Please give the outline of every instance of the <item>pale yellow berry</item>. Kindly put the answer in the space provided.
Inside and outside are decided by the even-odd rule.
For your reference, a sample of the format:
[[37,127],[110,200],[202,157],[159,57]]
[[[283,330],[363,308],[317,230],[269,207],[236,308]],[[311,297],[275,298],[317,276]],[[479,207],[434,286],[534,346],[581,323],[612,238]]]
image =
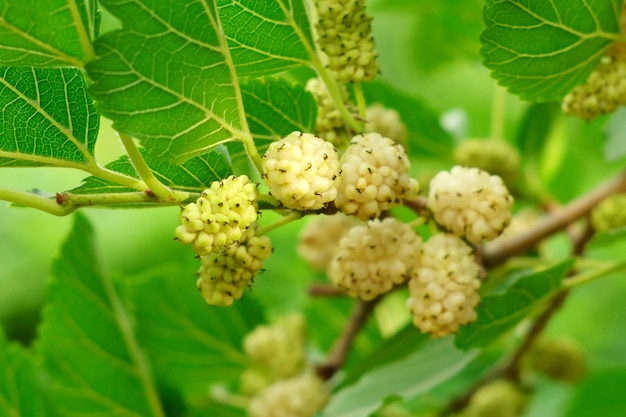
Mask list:
[[279,380],[262,391],[250,400],[248,407],[248,412],[250,417],[312,417],[325,406],[329,398],[329,391],[322,380],[318,377],[312,374],[307,373],[289,379]]
[[331,260],[341,238],[346,234],[349,229],[357,224],[354,219],[341,213],[333,215],[321,215],[309,221],[299,234],[299,240],[297,250],[298,254],[314,269],[321,271],[325,271],[328,265]]
[[[342,147],[351,139],[350,129],[346,124],[344,119],[334,102],[323,82],[318,78],[312,78],[307,83],[306,88],[313,96],[317,105],[317,113],[314,131],[316,135],[338,147]],[[355,114],[359,112],[349,101],[348,92],[346,88],[342,85],[339,90],[341,98],[343,102],[351,113]]]
[[406,127],[402,121],[399,114],[396,110],[387,108],[377,102],[367,107],[366,112],[366,124],[365,126],[366,132],[376,132],[383,136],[391,139],[397,143],[407,146],[408,132]]

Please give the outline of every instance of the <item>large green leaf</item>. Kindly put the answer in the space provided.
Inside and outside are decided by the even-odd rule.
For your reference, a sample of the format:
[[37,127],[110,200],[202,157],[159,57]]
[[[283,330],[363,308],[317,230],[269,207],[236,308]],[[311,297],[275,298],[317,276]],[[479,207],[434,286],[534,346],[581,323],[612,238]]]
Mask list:
[[486,27],[481,36],[483,46],[481,50],[485,65],[493,71],[492,75],[512,92],[527,100],[546,101],[560,99],[578,84],[582,83],[591,72],[611,41],[616,39],[619,28],[618,22],[623,0],[588,1],[584,0],[486,0],[484,14]]
[[194,270],[178,265],[170,268],[162,268],[152,273],[148,273],[144,280],[132,287],[132,294],[138,326],[138,336],[153,362],[156,372],[181,387],[184,392],[206,393],[211,383],[233,381],[249,364],[249,360],[242,351],[242,341],[244,336],[263,320],[262,311],[249,294],[229,308],[212,307],[206,304],[196,289]]
[[573,260],[567,260],[547,269],[521,276],[502,294],[485,296],[476,309],[478,316],[477,320],[469,325],[462,327],[455,340],[456,345],[462,349],[483,346],[487,344],[511,329],[529,315],[560,287],[563,278],[571,268],[573,264]]
[[105,272],[95,245],[92,227],[83,216],[76,215],[73,229],[62,248],[60,256],[54,264],[53,271],[54,278],[49,288],[49,303],[44,311],[38,350],[43,359],[43,365],[49,377],[52,403],[62,416],[104,415],[126,417],[164,416],[156,388],[147,362],[134,334],[132,319],[124,307],[109,275]]
[[91,42],[97,31],[94,17],[96,13],[96,0],[45,0],[0,0],[0,65],[48,67],[53,66],[69,66],[82,67],[93,55]]
[[45,415],[43,405],[40,400],[41,392],[37,375],[32,356],[21,346],[8,343],[0,327],[0,367],[1,371],[0,376],[0,415],[10,417],[39,417]]
[[307,63],[309,59],[309,55],[302,42],[303,38],[309,45],[313,45],[310,27],[303,0],[274,0],[268,1],[246,0],[217,0],[219,14],[234,62],[240,75],[259,75],[280,72]]
[[438,116],[428,104],[421,100],[396,90],[382,81],[363,84],[364,93],[369,104],[378,103],[398,111],[402,120],[405,124],[409,133],[408,141],[409,149],[412,154],[427,154],[445,158],[451,155],[454,144],[453,139],[440,125]]
[[139,139],[154,158],[182,161],[206,152],[219,143],[235,139],[242,134],[241,105],[235,71],[217,15],[214,1],[188,0],[161,1],[157,0],[101,0],[102,4],[122,21],[123,29],[106,34],[95,42],[97,58],[87,65],[88,74],[95,81],[90,91],[98,101],[101,112],[114,121],[114,127]]
[[411,397],[428,391],[445,381],[460,371],[476,356],[476,352],[463,352],[455,349],[450,338],[429,341],[419,350],[413,354],[403,359],[377,369],[365,375],[355,384],[347,387],[335,394],[324,411],[323,417],[364,417],[375,411],[385,399],[392,396]]
[[43,69],[24,67],[0,67],[0,166],[59,166],[82,167],[93,163],[93,151],[98,132],[100,119],[88,94],[83,74],[80,70],[67,68],[61,69]]
[[[218,148],[204,155],[194,157],[179,165],[173,165],[166,162],[152,159],[145,151],[141,152],[148,165],[154,172],[156,176],[162,183],[171,188],[193,192],[200,192],[207,188],[211,182],[220,180],[233,174],[229,159],[229,155],[223,147],[219,146]],[[135,192],[137,191],[94,176],[85,179],[82,185],[69,192],[83,194],[122,192]],[[126,154],[105,167],[113,171],[137,178],[140,177]]]
[[624,381],[626,381],[626,368],[618,368],[616,369],[608,369],[596,372],[583,380],[577,388],[566,412],[564,417],[593,417],[597,416],[608,417],[623,417],[626,413],[626,396],[624,396]]

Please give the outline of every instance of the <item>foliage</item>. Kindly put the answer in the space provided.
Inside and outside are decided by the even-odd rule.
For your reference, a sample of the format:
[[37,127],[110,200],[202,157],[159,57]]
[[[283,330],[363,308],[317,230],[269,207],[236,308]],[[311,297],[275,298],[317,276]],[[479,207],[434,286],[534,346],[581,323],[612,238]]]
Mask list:
[[[319,416],[457,415],[486,382],[504,377],[533,389],[526,416],[626,415],[622,389],[626,366],[622,329],[626,234],[623,228],[596,232],[588,220],[590,211],[608,195],[626,190],[624,108],[587,123],[562,114],[558,103],[589,76],[605,55],[626,41],[622,0],[492,0],[434,4],[402,0],[367,0],[381,72],[375,80],[339,84],[316,40],[316,6],[327,0],[164,0],[0,0],[0,200],[11,203],[0,207],[0,416],[25,417],[96,415],[135,416],[244,416],[249,394],[245,373],[259,367],[244,350],[245,337],[256,327],[295,311],[307,319],[307,369],[325,380],[331,398]],[[506,185],[515,199],[515,213],[532,210],[537,221],[508,231],[496,240],[472,245],[483,281],[476,320],[441,340],[419,332],[405,306],[408,295],[403,283],[372,301],[351,300],[298,257],[301,224],[337,210],[333,203],[315,211],[287,210],[265,186],[261,158],[271,143],[293,132],[314,133],[325,114],[306,82],[316,76],[326,88],[340,136],[366,132],[367,106],[378,102],[402,121],[406,136],[395,139],[406,148],[406,170],[420,181],[421,196],[385,212],[411,225],[417,243],[441,232],[427,203],[429,179],[454,165],[454,147],[468,137],[505,141],[520,151],[522,168],[515,183]],[[183,205],[196,201],[212,182],[243,173],[259,183],[259,224],[252,229],[271,238],[274,252],[245,296],[226,309],[207,305],[195,288],[199,263],[189,249],[173,239]],[[566,336],[583,345],[590,374],[577,386],[559,386],[526,369],[524,356],[539,334]]]

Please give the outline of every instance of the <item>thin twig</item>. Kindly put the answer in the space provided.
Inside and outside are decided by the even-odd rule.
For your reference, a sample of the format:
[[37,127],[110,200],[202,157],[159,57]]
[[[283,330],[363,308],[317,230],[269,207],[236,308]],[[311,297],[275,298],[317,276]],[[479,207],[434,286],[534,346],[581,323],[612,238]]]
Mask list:
[[325,297],[342,297],[346,295],[345,291],[339,288],[332,285],[324,284],[316,283],[318,284],[311,284],[308,289],[308,293],[310,296]]
[[414,200],[407,200],[403,201],[403,205],[413,211],[420,216],[426,217],[430,215],[427,206],[427,201],[428,201],[426,197],[419,197]]
[[359,299],[343,331],[334,343],[328,356],[325,362],[316,367],[316,371],[319,376],[324,379],[330,379],[343,365],[348,355],[356,337],[369,318],[370,314],[380,298],[369,301],[363,301]]
[[565,228],[571,223],[580,218],[587,215],[600,201],[612,194],[626,189],[626,172],[623,172],[599,185],[589,192],[580,197],[538,222],[526,232],[506,238],[500,239],[496,243],[486,244],[482,251],[484,263],[486,267],[498,265],[515,255],[521,254],[530,249],[545,238]]

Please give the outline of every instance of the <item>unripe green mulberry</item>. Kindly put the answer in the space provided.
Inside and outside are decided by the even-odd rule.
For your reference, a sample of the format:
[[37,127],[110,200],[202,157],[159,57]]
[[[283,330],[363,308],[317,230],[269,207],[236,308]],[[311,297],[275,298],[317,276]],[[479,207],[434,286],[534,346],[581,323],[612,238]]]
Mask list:
[[491,174],[500,176],[503,180],[505,184],[512,185],[517,179],[520,173],[520,155],[518,150],[508,143],[502,140],[491,139],[487,140],[475,139],[466,139],[455,150],[454,157],[457,164],[468,167],[475,167]]
[[473,395],[468,406],[461,415],[464,417],[520,417],[524,412],[528,403],[528,395],[521,391],[513,382],[502,379],[498,379],[482,387]]
[[591,120],[601,115],[614,111],[620,106],[626,104],[626,62],[619,55],[609,55],[603,57],[592,73],[589,76],[585,83],[576,87],[563,99],[562,106],[562,110],[567,114],[587,120]]
[[326,405],[330,394],[328,389],[320,378],[311,374],[305,374],[288,379],[278,381],[271,385],[251,399],[248,408],[249,417],[312,417]]
[[257,206],[256,199],[258,195],[257,187],[246,175],[232,176],[224,180],[211,183],[210,188],[204,191],[195,203],[191,203],[184,207],[180,215],[182,223],[176,230],[176,238],[183,243],[191,243],[194,250],[198,255],[203,256],[213,252],[218,252],[226,249],[242,240],[245,232],[257,219]]
[[378,103],[375,103],[367,107],[366,112],[366,123],[365,128],[366,132],[376,132],[385,137],[389,138],[403,146],[407,145],[408,132],[406,127],[402,121],[399,114],[396,110],[387,108]]
[[298,132],[294,132],[280,140],[272,143],[263,156],[262,166],[264,171],[263,176],[273,195],[286,207],[298,210],[313,210],[320,209],[335,199],[337,192],[336,184],[340,170],[337,151],[332,144],[310,134]]
[[[306,89],[314,96],[317,106],[317,116],[314,130],[316,135],[338,147],[341,147],[348,142],[352,135],[348,126],[347,126],[343,117],[337,108],[326,87],[322,81],[316,77],[307,82]],[[340,93],[348,109],[353,113],[357,113],[358,109],[348,103],[348,93],[346,88],[342,85],[340,89]]]
[[472,252],[472,248],[454,235],[440,233],[433,236],[422,245],[419,266],[413,270],[411,279],[408,285],[410,296],[407,302],[407,306],[413,315],[413,322],[422,332],[427,333],[434,337],[442,337],[457,331],[461,325],[468,324],[476,319],[475,307],[479,301],[478,290],[480,286],[479,269]]
[[428,201],[428,207],[432,212],[437,223],[444,227],[457,236],[464,236],[471,242],[478,242],[495,239],[510,224],[513,199],[500,177],[475,168],[456,166],[449,171],[442,171],[431,180]]
[[536,371],[540,372],[551,379],[571,383],[575,383],[581,380],[586,374],[586,363],[584,354],[580,346],[571,340],[563,338],[542,338],[534,343],[527,355],[527,361],[529,366]]
[[265,370],[276,379],[282,379],[294,376],[302,370],[305,364],[305,327],[304,318],[299,315],[292,315],[281,318],[271,325],[262,325],[258,326],[244,338],[244,350],[247,355],[254,360],[254,365]]
[[323,52],[327,55],[329,68],[340,82],[369,81],[373,80],[379,72],[379,68],[371,28],[371,18],[365,11],[365,2],[361,0],[316,0],[318,19],[316,26],[319,38],[318,42]]
[[321,215],[309,221],[299,234],[299,241],[297,249],[298,253],[314,270],[325,271],[332,258],[341,238],[348,232],[348,230],[357,224],[354,219],[341,213],[331,215]]
[[335,285],[345,290],[349,295],[366,300],[370,300],[381,294],[390,291],[394,284],[401,284],[407,280],[418,262],[421,243],[421,237],[408,226],[391,216],[381,221],[377,219],[369,222],[365,225],[352,227],[341,240],[328,270],[329,277]]
[[355,136],[341,158],[341,172],[335,206],[346,214],[353,215],[365,221],[379,217],[383,211],[401,203],[403,199],[411,200],[417,198],[419,190],[419,183],[408,175],[409,161],[403,147],[390,139],[382,136],[377,133],[367,133]]
[[232,245],[222,252],[201,256],[202,265],[197,283],[198,289],[208,304],[219,306],[229,306],[237,299],[241,299],[245,287],[249,286],[258,272],[262,269],[263,261],[271,256],[272,248],[270,240],[267,236],[255,236],[255,228],[248,228],[239,245]]
[[626,193],[619,194],[615,194],[606,198],[593,209],[591,213],[591,221],[596,231],[601,232],[606,232],[615,229],[626,227]]

